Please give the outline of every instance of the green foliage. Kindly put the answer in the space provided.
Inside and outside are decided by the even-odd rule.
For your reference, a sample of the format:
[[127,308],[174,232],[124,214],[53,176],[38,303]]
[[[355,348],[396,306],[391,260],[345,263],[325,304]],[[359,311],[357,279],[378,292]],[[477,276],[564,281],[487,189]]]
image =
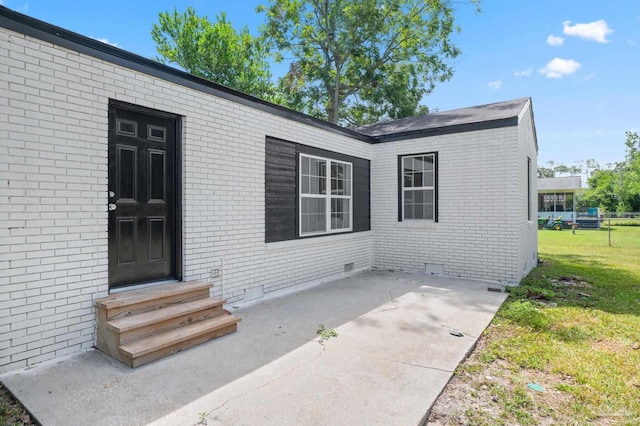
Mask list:
[[167,11],[159,13],[159,22],[153,25],[151,34],[160,57],[155,59],[159,62],[178,65],[189,73],[211,80],[223,85],[270,101],[275,95],[267,60],[267,48],[262,39],[252,37],[247,27],[238,32],[234,29],[224,13],[217,17],[215,22],[210,22],[207,17],[199,17],[193,8],[188,7],[185,12],[179,13],[176,9],[171,13]]
[[535,330],[544,330],[548,329],[550,322],[543,311],[534,305],[529,301],[517,300],[512,303],[505,305],[501,312],[502,317],[520,325]]
[[607,210],[619,212],[640,211],[640,136],[635,132],[626,132],[626,155],[623,161],[615,164],[606,169],[596,170],[588,181],[589,187],[584,198],[585,203],[594,206],[598,206]]
[[424,112],[426,108],[418,105],[423,96],[431,92],[437,83],[451,79],[453,68],[446,63],[461,53],[450,39],[451,34],[458,32],[451,0],[420,1],[416,0],[271,0],[269,5],[259,6],[257,10],[266,14],[266,23],[262,28],[263,35],[278,49],[277,59],[282,60],[285,55],[292,57],[294,62],[288,75],[280,80],[279,86],[283,91],[282,100],[284,104],[334,123],[353,125],[409,116]]
[[595,160],[589,159],[590,160],[585,160],[571,166],[560,163],[556,163],[553,161],[548,161],[546,167],[538,164],[537,170],[538,178],[549,178],[561,176],[581,175],[584,171],[588,173],[592,170],[600,168]]
[[321,341],[327,340],[331,338],[339,336],[338,335],[338,333],[334,330],[336,329],[326,329],[324,325],[323,324],[319,324],[317,329],[316,334],[320,335]]

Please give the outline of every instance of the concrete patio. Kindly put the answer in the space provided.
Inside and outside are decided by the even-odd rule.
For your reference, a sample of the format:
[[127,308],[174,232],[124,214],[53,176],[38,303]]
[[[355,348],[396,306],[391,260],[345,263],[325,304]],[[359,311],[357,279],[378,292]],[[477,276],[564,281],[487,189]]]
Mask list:
[[[373,270],[281,295],[253,304],[228,308],[242,318],[238,332],[138,368],[131,369],[95,351],[33,368],[3,375],[0,379],[44,426],[65,425],[271,425],[297,425],[358,424],[405,425],[423,424],[429,408],[446,385],[458,363],[465,358],[506,297],[506,293],[486,291],[494,284],[446,277]],[[337,331],[338,336],[321,342],[316,332],[319,324]],[[450,334],[452,330],[462,331],[462,338]]]

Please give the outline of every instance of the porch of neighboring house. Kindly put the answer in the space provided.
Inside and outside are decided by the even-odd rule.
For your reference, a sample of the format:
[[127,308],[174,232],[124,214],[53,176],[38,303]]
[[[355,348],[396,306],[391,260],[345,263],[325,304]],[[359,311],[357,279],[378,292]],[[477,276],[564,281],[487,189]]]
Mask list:
[[576,221],[578,217],[576,209],[576,197],[585,190],[582,187],[581,176],[566,176],[568,177],[538,178],[537,182],[538,196],[538,218],[556,218],[560,217],[563,221],[572,222]]

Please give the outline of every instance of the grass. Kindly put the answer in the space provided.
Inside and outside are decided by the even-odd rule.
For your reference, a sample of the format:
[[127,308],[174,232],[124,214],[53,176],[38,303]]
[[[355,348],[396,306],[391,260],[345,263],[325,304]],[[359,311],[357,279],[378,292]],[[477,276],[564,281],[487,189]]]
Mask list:
[[[539,256],[543,263],[526,277],[519,287],[513,289],[473,354],[457,371],[457,379],[471,390],[463,403],[468,407],[457,417],[449,416],[448,423],[465,424],[579,424],[640,425],[640,227],[612,227],[611,235],[612,247],[608,243],[608,230],[579,231],[574,235],[565,231],[539,231]],[[525,386],[533,381],[545,387],[544,392],[534,392]],[[493,393],[493,403],[482,403],[488,391]],[[485,377],[493,377],[489,384]]]
[[24,409],[21,404],[14,399],[12,397],[0,382],[0,425],[13,426],[33,425],[34,424],[29,416]]

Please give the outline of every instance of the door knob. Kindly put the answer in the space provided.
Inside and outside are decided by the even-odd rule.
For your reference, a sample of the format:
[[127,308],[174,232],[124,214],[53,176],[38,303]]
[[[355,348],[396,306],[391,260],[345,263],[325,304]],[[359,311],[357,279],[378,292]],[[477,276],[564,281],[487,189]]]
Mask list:
[[109,211],[113,211],[116,210],[117,207],[115,203],[109,203],[108,205],[108,209]]

